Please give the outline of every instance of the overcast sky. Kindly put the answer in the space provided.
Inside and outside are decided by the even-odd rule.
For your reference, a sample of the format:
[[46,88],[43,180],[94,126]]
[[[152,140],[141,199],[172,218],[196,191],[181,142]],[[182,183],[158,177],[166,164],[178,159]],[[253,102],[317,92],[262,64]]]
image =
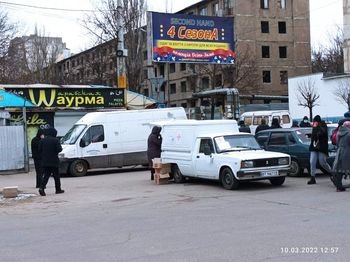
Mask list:
[[[7,11],[12,22],[19,22],[21,35],[28,35],[33,33],[36,24],[40,30],[45,29],[45,34],[54,37],[62,37],[67,46],[72,52],[76,53],[91,47],[91,43],[84,30],[80,25],[81,17],[82,19],[84,11],[75,11],[53,10],[20,6],[23,5],[52,8],[82,10],[92,10],[94,0],[8,0],[6,1],[0,1],[1,10]],[[327,44],[328,35],[335,31],[338,26],[342,27],[343,19],[342,4],[343,0],[310,0],[311,38],[312,45]],[[199,2],[199,0],[148,0],[148,4],[149,10],[162,12],[166,10],[175,12],[195,3]],[[21,5],[11,5],[5,3],[19,4]]]

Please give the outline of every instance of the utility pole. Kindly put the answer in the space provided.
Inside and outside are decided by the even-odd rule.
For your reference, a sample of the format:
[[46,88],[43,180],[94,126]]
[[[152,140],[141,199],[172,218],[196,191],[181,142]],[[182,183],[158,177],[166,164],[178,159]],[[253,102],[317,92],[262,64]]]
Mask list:
[[127,86],[126,67],[126,63],[127,51],[124,47],[124,37],[123,22],[123,18],[122,16],[123,12],[123,8],[121,0],[117,0],[117,23],[118,33],[117,38],[118,36],[117,43],[116,53],[117,79],[117,88],[121,88],[125,89],[124,92],[124,100],[126,105],[127,103],[127,94],[126,90]]

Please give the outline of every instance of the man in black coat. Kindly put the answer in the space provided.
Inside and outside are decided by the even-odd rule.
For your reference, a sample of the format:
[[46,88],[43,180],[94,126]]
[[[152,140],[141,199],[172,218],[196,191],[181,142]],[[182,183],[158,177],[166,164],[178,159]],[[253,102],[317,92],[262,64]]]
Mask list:
[[41,155],[39,152],[39,144],[40,140],[44,137],[44,133],[43,129],[39,128],[36,135],[31,141],[31,147],[32,157],[34,161],[34,163],[36,174],[36,188],[39,188],[41,184],[43,173],[41,163]]
[[148,138],[147,157],[148,155],[149,166],[151,170],[151,180],[154,180],[154,177],[155,171],[153,167],[153,164],[152,159],[155,158],[159,158],[161,154],[161,148],[162,138],[160,134],[161,130],[161,127],[155,126],[154,126],[151,133]]
[[62,148],[59,140],[56,136],[57,134],[57,130],[53,128],[49,128],[46,132],[44,137],[39,143],[39,151],[42,157],[43,179],[39,191],[41,197],[46,195],[44,190],[51,175],[54,177],[55,183],[56,194],[64,193],[64,190],[61,189],[60,177],[59,172],[59,162],[58,153],[62,151]]

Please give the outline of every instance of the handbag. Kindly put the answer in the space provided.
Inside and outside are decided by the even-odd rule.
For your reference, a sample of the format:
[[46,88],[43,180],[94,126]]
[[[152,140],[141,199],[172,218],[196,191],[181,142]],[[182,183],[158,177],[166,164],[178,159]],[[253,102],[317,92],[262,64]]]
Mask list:
[[320,145],[319,140],[315,140],[317,141],[313,141],[313,147],[316,149],[320,149]]

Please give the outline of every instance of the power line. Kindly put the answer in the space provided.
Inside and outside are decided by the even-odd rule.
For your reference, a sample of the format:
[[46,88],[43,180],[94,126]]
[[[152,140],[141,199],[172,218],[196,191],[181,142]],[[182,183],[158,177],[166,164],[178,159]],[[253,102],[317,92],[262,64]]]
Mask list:
[[31,5],[21,4],[15,3],[11,3],[3,1],[0,1],[0,4],[3,4],[12,6],[16,6],[32,8],[39,9],[51,10],[58,11],[75,12],[95,12],[95,10],[90,9],[73,9],[59,8],[47,7]]

